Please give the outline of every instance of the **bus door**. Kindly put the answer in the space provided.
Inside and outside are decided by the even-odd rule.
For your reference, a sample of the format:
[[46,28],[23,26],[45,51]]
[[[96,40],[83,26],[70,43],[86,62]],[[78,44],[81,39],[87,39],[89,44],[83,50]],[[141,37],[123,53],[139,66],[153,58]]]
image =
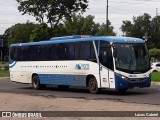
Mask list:
[[103,42],[102,44],[101,42],[99,54],[100,68],[99,66],[100,71],[101,85],[101,87],[110,88],[112,85],[112,81],[114,80],[113,63],[113,59],[111,49],[111,45],[106,43],[107,42]]

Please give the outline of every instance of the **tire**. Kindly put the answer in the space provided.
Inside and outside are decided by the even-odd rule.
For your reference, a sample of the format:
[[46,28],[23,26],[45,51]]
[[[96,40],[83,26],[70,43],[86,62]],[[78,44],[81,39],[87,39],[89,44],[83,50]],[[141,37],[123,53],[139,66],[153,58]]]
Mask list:
[[90,93],[95,94],[99,92],[99,90],[97,82],[95,78],[93,77],[89,79],[88,85]]
[[40,89],[40,81],[38,75],[34,75],[32,78],[32,85],[33,89],[38,90]]

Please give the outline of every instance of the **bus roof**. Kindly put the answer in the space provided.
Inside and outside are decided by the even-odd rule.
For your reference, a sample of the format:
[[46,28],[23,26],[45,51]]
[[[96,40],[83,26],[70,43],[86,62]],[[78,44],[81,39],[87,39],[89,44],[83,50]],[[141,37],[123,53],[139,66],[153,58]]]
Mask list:
[[38,45],[50,44],[61,43],[77,42],[87,41],[91,41],[95,40],[96,41],[100,40],[107,41],[111,43],[145,43],[145,41],[141,39],[137,38],[129,37],[125,37],[109,36],[90,36],[84,35],[86,36],[82,35],[84,36],[78,35],[73,35],[75,36],[70,36],[58,37],[52,38],[49,40],[41,41],[37,42],[21,43],[13,44],[10,46],[23,46]]

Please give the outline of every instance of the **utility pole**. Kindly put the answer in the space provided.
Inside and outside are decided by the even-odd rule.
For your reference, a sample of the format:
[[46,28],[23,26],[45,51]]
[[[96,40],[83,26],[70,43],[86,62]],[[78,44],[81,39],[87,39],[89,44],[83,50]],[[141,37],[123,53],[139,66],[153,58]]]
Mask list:
[[[158,28],[158,8],[156,8],[156,29],[155,33],[156,31],[155,38],[157,42],[158,36],[158,32],[157,34]],[[158,41],[158,45],[159,47],[159,43]]]
[[108,0],[107,0],[106,11],[106,30],[108,33],[108,26],[109,28],[108,23]]
[[158,25],[157,27],[158,20],[158,8],[156,8],[156,32],[157,30]]
[[156,8],[156,18],[158,15],[158,8]]
[[0,44],[1,42],[0,46],[1,52],[0,51],[1,55],[0,58],[2,63],[3,51],[2,52],[3,47],[3,38],[0,38]]

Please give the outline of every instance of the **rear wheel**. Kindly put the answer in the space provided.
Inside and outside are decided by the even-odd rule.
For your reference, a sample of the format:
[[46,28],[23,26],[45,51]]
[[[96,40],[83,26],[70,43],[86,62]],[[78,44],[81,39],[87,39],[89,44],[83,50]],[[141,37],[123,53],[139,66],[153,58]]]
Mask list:
[[32,78],[32,85],[33,89],[38,90],[40,89],[40,81],[38,75],[34,75]]
[[95,78],[93,77],[89,79],[89,81],[88,85],[90,93],[94,94],[98,93],[99,90],[97,82]]

